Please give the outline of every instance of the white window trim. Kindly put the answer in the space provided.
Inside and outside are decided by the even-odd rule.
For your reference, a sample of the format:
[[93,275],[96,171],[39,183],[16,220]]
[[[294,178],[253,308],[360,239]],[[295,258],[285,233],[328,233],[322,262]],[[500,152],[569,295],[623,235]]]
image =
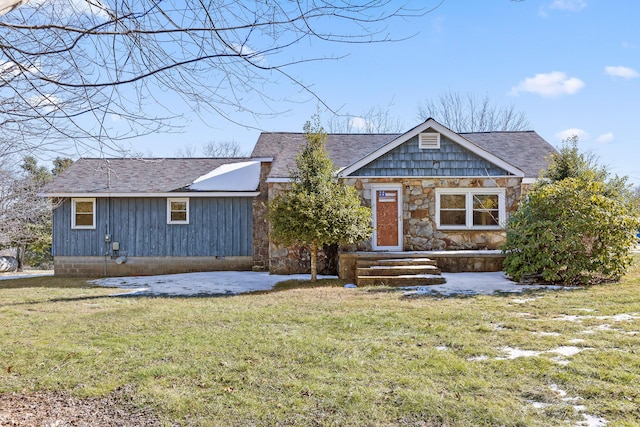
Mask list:
[[[506,222],[506,213],[505,188],[443,188],[441,189],[436,189],[436,225],[439,230],[498,230],[503,229]],[[466,195],[466,225],[462,226],[440,225],[440,195],[450,195],[452,194],[462,194]],[[500,223],[494,226],[473,226],[473,195],[498,195],[498,211]]]
[[[96,198],[71,198],[71,229],[96,229]],[[91,202],[93,207],[92,216],[92,221],[93,219],[92,225],[76,225],[76,202]]]
[[[190,211],[190,207],[189,198],[167,198],[167,224],[189,224]],[[171,221],[171,202],[186,202],[186,220],[181,220]]]

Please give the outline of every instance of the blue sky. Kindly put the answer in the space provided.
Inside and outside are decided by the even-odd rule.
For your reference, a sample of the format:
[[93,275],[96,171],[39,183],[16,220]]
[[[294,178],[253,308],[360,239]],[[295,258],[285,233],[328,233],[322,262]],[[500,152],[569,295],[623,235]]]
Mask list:
[[[356,45],[308,43],[286,52],[293,58],[304,56],[348,55],[344,58],[294,66],[288,71],[309,85],[329,105],[343,113],[361,114],[373,107],[389,105],[391,115],[400,119],[407,130],[418,124],[417,107],[419,103],[447,91],[487,96],[498,106],[512,105],[527,116],[531,128],[552,144],[557,146],[564,137],[576,134],[580,137],[580,148],[593,151],[614,173],[629,176],[633,183],[640,184],[640,140],[636,127],[640,110],[640,2],[636,0],[529,0],[520,1],[498,0],[473,1],[445,0],[440,7],[425,16],[393,22],[389,27],[391,35],[400,38],[416,34],[409,39],[392,43]],[[183,133],[147,136],[131,142],[133,150],[147,156],[175,156],[182,145],[187,145],[197,150],[208,141],[236,141],[247,151],[251,151],[260,131],[231,123],[215,115],[201,112],[199,116],[182,109],[180,102],[169,99],[167,108],[188,118]],[[316,110],[318,102],[286,82],[276,81],[270,89],[272,94],[295,101],[284,106],[287,111],[272,118],[255,121],[237,117],[245,124],[267,131],[301,131],[304,124]],[[424,1],[414,1],[414,5],[425,5]]]

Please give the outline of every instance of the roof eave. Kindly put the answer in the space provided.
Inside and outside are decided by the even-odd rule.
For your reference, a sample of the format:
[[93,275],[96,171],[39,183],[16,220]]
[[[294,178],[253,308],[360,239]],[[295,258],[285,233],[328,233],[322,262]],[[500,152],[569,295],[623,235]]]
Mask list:
[[177,192],[157,192],[139,193],[117,192],[103,193],[105,192],[58,192],[38,193],[38,197],[59,198],[112,198],[116,197],[129,198],[136,198],[140,197],[157,198],[192,197],[255,197],[259,195],[260,191],[183,191]]

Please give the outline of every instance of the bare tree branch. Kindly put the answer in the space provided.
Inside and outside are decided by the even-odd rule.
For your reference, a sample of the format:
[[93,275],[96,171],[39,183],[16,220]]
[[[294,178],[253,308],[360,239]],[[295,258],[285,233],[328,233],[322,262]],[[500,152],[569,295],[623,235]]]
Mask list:
[[[310,61],[333,58],[312,52],[323,43],[368,43],[392,41],[403,37],[389,35],[388,25],[394,19],[421,16],[431,11],[426,5],[414,10],[393,0],[305,0],[283,1],[206,0],[192,1],[164,0],[33,0],[3,15],[0,27],[0,119],[5,140],[0,143],[5,151],[50,149],[56,151],[70,149],[80,152],[97,148],[106,153],[120,151],[127,140],[145,134],[169,130],[181,124],[174,102],[167,102],[167,94],[172,94],[197,112],[208,111],[246,126],[255,126],[259,119],[282,113],[282,98],[276,95],[276,87],[283,82],[329,108],[303,79],[295,75],[295,66]],[[291,58],[290,49],[303,42],[311,46],[309,57]]]
[[457,92],[449,91],[441,94],[435,99],[428,99],[418,105],[418,119],[425,120],[432,117],[455,132],[519,131],[529,129],[529,123],[524,113],[516,110],[513,104],[505,107],[499,107],[492,103],[488,95],[479,100],[471,93],[463,95]]
[[393,100],[385,106],[374,106],[362,114],[358,115],[338,115],[334,114],[328,119],[327,128],[329,133],[399,133],[404,131],[404,125],[400,119],[392,116],[391,111],[393,107]]

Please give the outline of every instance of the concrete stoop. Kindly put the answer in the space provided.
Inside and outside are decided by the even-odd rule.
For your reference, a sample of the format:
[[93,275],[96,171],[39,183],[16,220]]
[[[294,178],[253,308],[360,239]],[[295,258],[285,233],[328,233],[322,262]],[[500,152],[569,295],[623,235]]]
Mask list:
[[429,285],[444,284],[447,280],[441,275],[441,271],[437,266],[435,261],[427,258],[386,258],[384,259],[374,259],[358,260],[356,266],[356,282],[358,286],[422,286]]

